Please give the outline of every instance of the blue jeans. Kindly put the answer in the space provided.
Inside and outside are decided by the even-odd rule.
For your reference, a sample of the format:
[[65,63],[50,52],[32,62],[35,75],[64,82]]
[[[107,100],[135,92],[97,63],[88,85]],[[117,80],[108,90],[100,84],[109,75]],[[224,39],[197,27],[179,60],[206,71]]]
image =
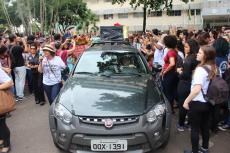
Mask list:
[[47,85],[43,84],[45,93],[46,93],[48,100],[51,106],[52,103],[55,99],[59,93],[61,88],[61,83],[57,83],[59,84],[51,85]]
[[24,90],[26,75],[26,67],[24,66],[20,67],[15,67],[13,71],[14,71],[15,77],[15,83],[16,93],[18,97],[24,97]]

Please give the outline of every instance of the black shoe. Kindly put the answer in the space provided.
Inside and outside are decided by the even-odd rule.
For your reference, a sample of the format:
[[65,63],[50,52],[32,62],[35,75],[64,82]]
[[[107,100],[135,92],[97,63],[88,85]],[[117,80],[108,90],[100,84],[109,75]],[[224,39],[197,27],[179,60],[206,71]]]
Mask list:
[[45,101],[41,101],[40,104],[42,107],[45,103]]
[[37,101],[34,102],[37,104],[39,104],[41,102],[37,100]]

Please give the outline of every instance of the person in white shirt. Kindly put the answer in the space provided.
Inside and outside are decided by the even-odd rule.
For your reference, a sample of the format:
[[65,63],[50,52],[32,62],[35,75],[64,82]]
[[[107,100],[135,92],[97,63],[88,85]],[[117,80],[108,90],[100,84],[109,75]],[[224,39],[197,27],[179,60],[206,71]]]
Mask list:
[[[217,68],[216,70],[215,60],[216,54],[215,50],[216,49],[211,46],[202,46],[199,51],[197,55],[197,60],[200,61],[200,65],[196,68],[192,79],[191,90],[189,95],[184,102],[183,107],[188,110],[190,115],[191,133],[192,151],[185,151],[185,153],[196,153],[200,152],[204,153],[208,153],[209,135],[209,122],[210,110],[210,106],[209,102],[205,100],[204,96],[203,98],[202,90],[205,96],[207,93],[208,88],[210,80],[211,79],[217,74]],[[203,139],[202,145],[199,149],[199,135],[201,129],[202,140]],[[204,66],[210,69],[209,75],[205,69]]]
[[[10,131],[6,123],[6,114],[1,114],[0,117],[0,144],[2,147],[1,146],[0,151],[1,153],[5,153],[9,152],[10,148]],[[4,90],[9,89],[13,86],[13,82],[11,78],[8,75],[8,74],[3,71],[1,67],[0,70],[0,90]],[[1,102],[3,100],[4,102],[4,99],[0,98]]]
[[44,58],[42,57],[40,57],[40,63],[38,69],[39,72],[43,73],[43,83],[44,89],[49,101],[50,104],[50,106],[58,94],[61,88],[62,84],[61,76],[61,72],[66,66],[65,64],[59,56],[55,56],[55,52],[54,48],[50,45],[45,45],[43,49],[44,54]]
[[163,42],[164,37],[168,35],[164,34],[161,36],[161,38],[157,43],[153,42],[153,46],[155,47],[154,57],[153,60],[153,64],[158,64],[162,66],[164,65],[164,58],[166,55],[168,51],[168,50],[165,46]]

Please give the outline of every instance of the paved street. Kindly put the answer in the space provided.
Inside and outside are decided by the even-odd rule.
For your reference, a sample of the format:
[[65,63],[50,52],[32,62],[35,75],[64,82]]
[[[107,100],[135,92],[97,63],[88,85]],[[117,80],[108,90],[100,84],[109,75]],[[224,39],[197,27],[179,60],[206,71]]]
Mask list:
[[[7,120],[7,122],[11,130],[11,135],[12,149],[11,153],[63,153],[58,151],[53,144],[50,133],[48,123],[48,103],[44,106],[36,105],[33,99],[33,96],[28,96],[27,94],[27,98],[24,102],[17,105],[17,110],[12,113],[12,117]],[[184,149],[190,147],[189,132],[187,131],[183,133],[178,133],[175,128],[175,116],[174,118],[174,123],[172,127],[171,136],[169,144],[164,149],[160,149],[154,152],[157,153],[182,153]],[[211,137],[211,141],[214,142],[214,146],[211,149],[211,153],[229,153],[230,147],[230,132],[220,132],[216,135]]]

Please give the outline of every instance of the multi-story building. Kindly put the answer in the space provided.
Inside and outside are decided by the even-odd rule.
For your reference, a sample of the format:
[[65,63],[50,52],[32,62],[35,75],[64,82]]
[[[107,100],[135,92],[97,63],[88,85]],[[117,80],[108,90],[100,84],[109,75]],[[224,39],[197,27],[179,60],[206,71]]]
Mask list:
[[205,26],[209,25],[210,27],[217,26],[230,26],[230,0],[204,0],[202,10],[202,15],[204,22],[204,26]]
[[[148,10],[147,15],[147,24],[146,28],[150,30],[151,29],[157,28],[161,30],[168,30],[170,26],[174,26],[182,28],[186,28],[199,29],[203,28],[204,25],[218,25],[220,20],[221,23],[230,24],[230,0],[191,0],[186,4],[180,0],[173,0],[173,4],[172,11],[163,10],[161,11]],[[112,5],[112,0],[85,0],[88,6],[94,13],[98,15],[99,19],[97,26],[111,26],[117,23],[124,25],[129,27],[129,31],[141,31],[143,26],[143,11],[142,7],[137,7],[139,8],[134,9],[130,6],[128,1],[121,5],[118,4]],[[214,16],[216,19],[213,20]],[[218,13],[218,16],[215,15]],[[221,9],[224,8],[224,10]]]

